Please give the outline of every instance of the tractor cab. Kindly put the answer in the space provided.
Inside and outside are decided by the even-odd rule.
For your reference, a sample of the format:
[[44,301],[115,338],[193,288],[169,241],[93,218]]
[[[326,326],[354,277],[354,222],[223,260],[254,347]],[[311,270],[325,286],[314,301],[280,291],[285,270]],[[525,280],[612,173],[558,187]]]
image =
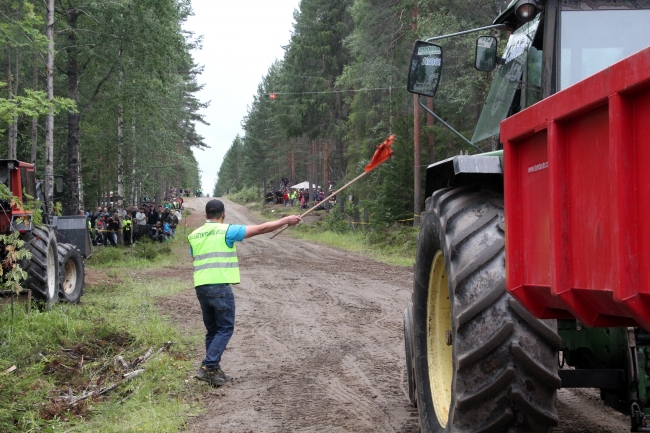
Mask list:
[[650,1],[589,1],[579,0],[567,1],[549,0],[545,1],[515,0],[508,7],[493,23],[512,31],[505,50],[501,58],[497,57],[497,39],[492,36],[482,36],[477,39],[475,66],[479,70],[489,72],[496,68],[496,73],[485,105],[471,141],[476,143],[498,134],[500,121],[610,66],[650,45],[650,34],[645,27],[650,20]]
[[[486,154],[485,150],[498,150],[502,148],[499,138],[499,127],[503,120],[649,46],[650,34],[645,28],[650,19],[650,0],[513,0],[507,8],[488,26],[430,38],[423,41],[416,41],[409,71],[408,90],[418,95],[434,97],[440,80],[444,74],[443,39],[480,32],[485,34],[476,39],[475,64],[476,70],[493,73],[494,77],[485,103],[471,139],[466,138],[433,112],[420,101],[420,106],[460,138],[475,155],[461,155],[430,165],[427,169],[425,197],[429,197],[436,189],[475,182],[476,178],[489,178],[490,182],[500,183],[502,172],[500,160],[501,152]],[[508,38],[505,49],[497,36]]]
[[[0,183],[4,184],[13,196],[17,197],[20,202],[24,204],[29,200],[36,196],[36,185],[34,165],[16,160],[0,160]],[[7,233],[13,230],[18,230],[21,232],[31,230],[32,223],[30,218],[24,218],[32,212],[30,211],[26,212],[19,209],[14,203],[13,207],[8,199],[4,197],[0,199],[0,232]]]

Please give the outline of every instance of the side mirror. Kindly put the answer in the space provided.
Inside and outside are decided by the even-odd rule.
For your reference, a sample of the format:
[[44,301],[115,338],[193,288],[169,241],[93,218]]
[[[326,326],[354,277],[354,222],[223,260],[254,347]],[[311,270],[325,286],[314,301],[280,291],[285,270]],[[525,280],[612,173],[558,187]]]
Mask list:
[[63,192],[63,181],[62,177],[56,177],[55,180],[55,189],[57,193],[59,193]]
[[493,71],[497,65],[497,48],[498,42],[496,38],[492,36],[480,36],[477,40],[476,45],[475,68],[480,71],[489,72]]
[[425,96],[431,97],[435,96],[440,79],[442,66],[442,47],[419,40],[415,42],[410,64],[407,88],[409,92]]

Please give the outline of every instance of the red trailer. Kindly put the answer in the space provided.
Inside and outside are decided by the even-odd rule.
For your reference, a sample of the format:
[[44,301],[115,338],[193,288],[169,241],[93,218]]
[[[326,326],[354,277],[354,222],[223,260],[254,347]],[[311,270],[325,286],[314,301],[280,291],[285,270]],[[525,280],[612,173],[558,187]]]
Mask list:
[[507,290],[539,318],[554,319],[575,318],[589,326],[640,326],[650,330],[650,47],[566,89],[503,121],[501,125],[501,138],[504,144],[504,164]]

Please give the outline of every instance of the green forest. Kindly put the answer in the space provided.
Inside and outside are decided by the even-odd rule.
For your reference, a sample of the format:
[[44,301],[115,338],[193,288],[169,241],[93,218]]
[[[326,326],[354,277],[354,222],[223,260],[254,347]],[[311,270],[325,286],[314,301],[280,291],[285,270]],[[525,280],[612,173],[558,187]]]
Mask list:
[[[199,172],[192,148],[207,146],[195,130],[195,123],[204,121],[198,111],[204,106],[194,95],[201,88],[196,80],[201,71],[194,63],[190,51],[200,46],[200,38],[182,29],[182,25],[191,13],[191,0],[44,0],[2,0],[0,8],[0,49],[2,53],[0,72],[0,155],[4,158],[35,163],[38,178],[45,180],[47,197],[63,204],[64,214],[76,214],[82,207],[93,208],[105,197],[133,204],[146,196],[161,198],[164,191],[171,187],[199,188]],[[63,183],[62,190],[52,186]]]
[[[470,2],[455,0],[303,0],[294,14],[294,28],[283,59],[272,65],[263,79],[242,123],[245,134],[234,139],[219,170],[214,192],[217,197],[252,187],[260,195],[285,177],[294,184],[308,180],[324,189],[331,181],[338,187],[362,172],[377,145],[392,133],[397,136],[393,158],[344,195],[369,214],[371,223],[383,224],[414,217],[422,203],[414,203],[414,176],[418,175],[422,189],[427,165],[462,152],[476,152],[419,108],[414,111],[414,96],[406,91],[408,63],[415,40],[489,25],[508,4],[503,0],[479,0]],[[435,100],[435,113],[470,138],[489,89],[490,75],[474,69],[475,34],[443,40],[444,58],[443,76]],[[493,142],[478,143],[482,150],[492,150]],[[420,152],[415,151],[415,140],[420,142]],[[414,124],[417,117],[420,126],[416,132]],[[429,98],[428,105],[433,107],[434,101]]]

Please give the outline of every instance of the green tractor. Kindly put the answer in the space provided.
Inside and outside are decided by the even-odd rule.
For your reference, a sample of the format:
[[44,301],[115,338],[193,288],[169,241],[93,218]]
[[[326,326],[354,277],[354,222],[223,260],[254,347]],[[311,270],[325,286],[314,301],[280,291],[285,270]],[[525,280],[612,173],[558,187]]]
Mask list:
[[[425,211],[421,214],[412,298],[404,313],[404,335],[410,403],[418,408],[421,432],[496,432],[547,433],[557,425],[556,396],[559,388],[598,388],[604,403],[631,416],[631,431],[650,432],[645,420],[650,413],[650,225],[650,181],[650,63],[649,0],[514,0],[490,26],[416,42],[409,70],[408,91],[433,98],[443,69],[443,47],[432,42],[453,36],[475,32],[508,32],[508,43],[500,58],[495,36],[478,36],[475,67],[495,77],[471,141],[444,123],[470,147],[496,136],[502,150],[472,155],[459,155],[427,167]],[[441,121],[422,101],[420,106]]]

